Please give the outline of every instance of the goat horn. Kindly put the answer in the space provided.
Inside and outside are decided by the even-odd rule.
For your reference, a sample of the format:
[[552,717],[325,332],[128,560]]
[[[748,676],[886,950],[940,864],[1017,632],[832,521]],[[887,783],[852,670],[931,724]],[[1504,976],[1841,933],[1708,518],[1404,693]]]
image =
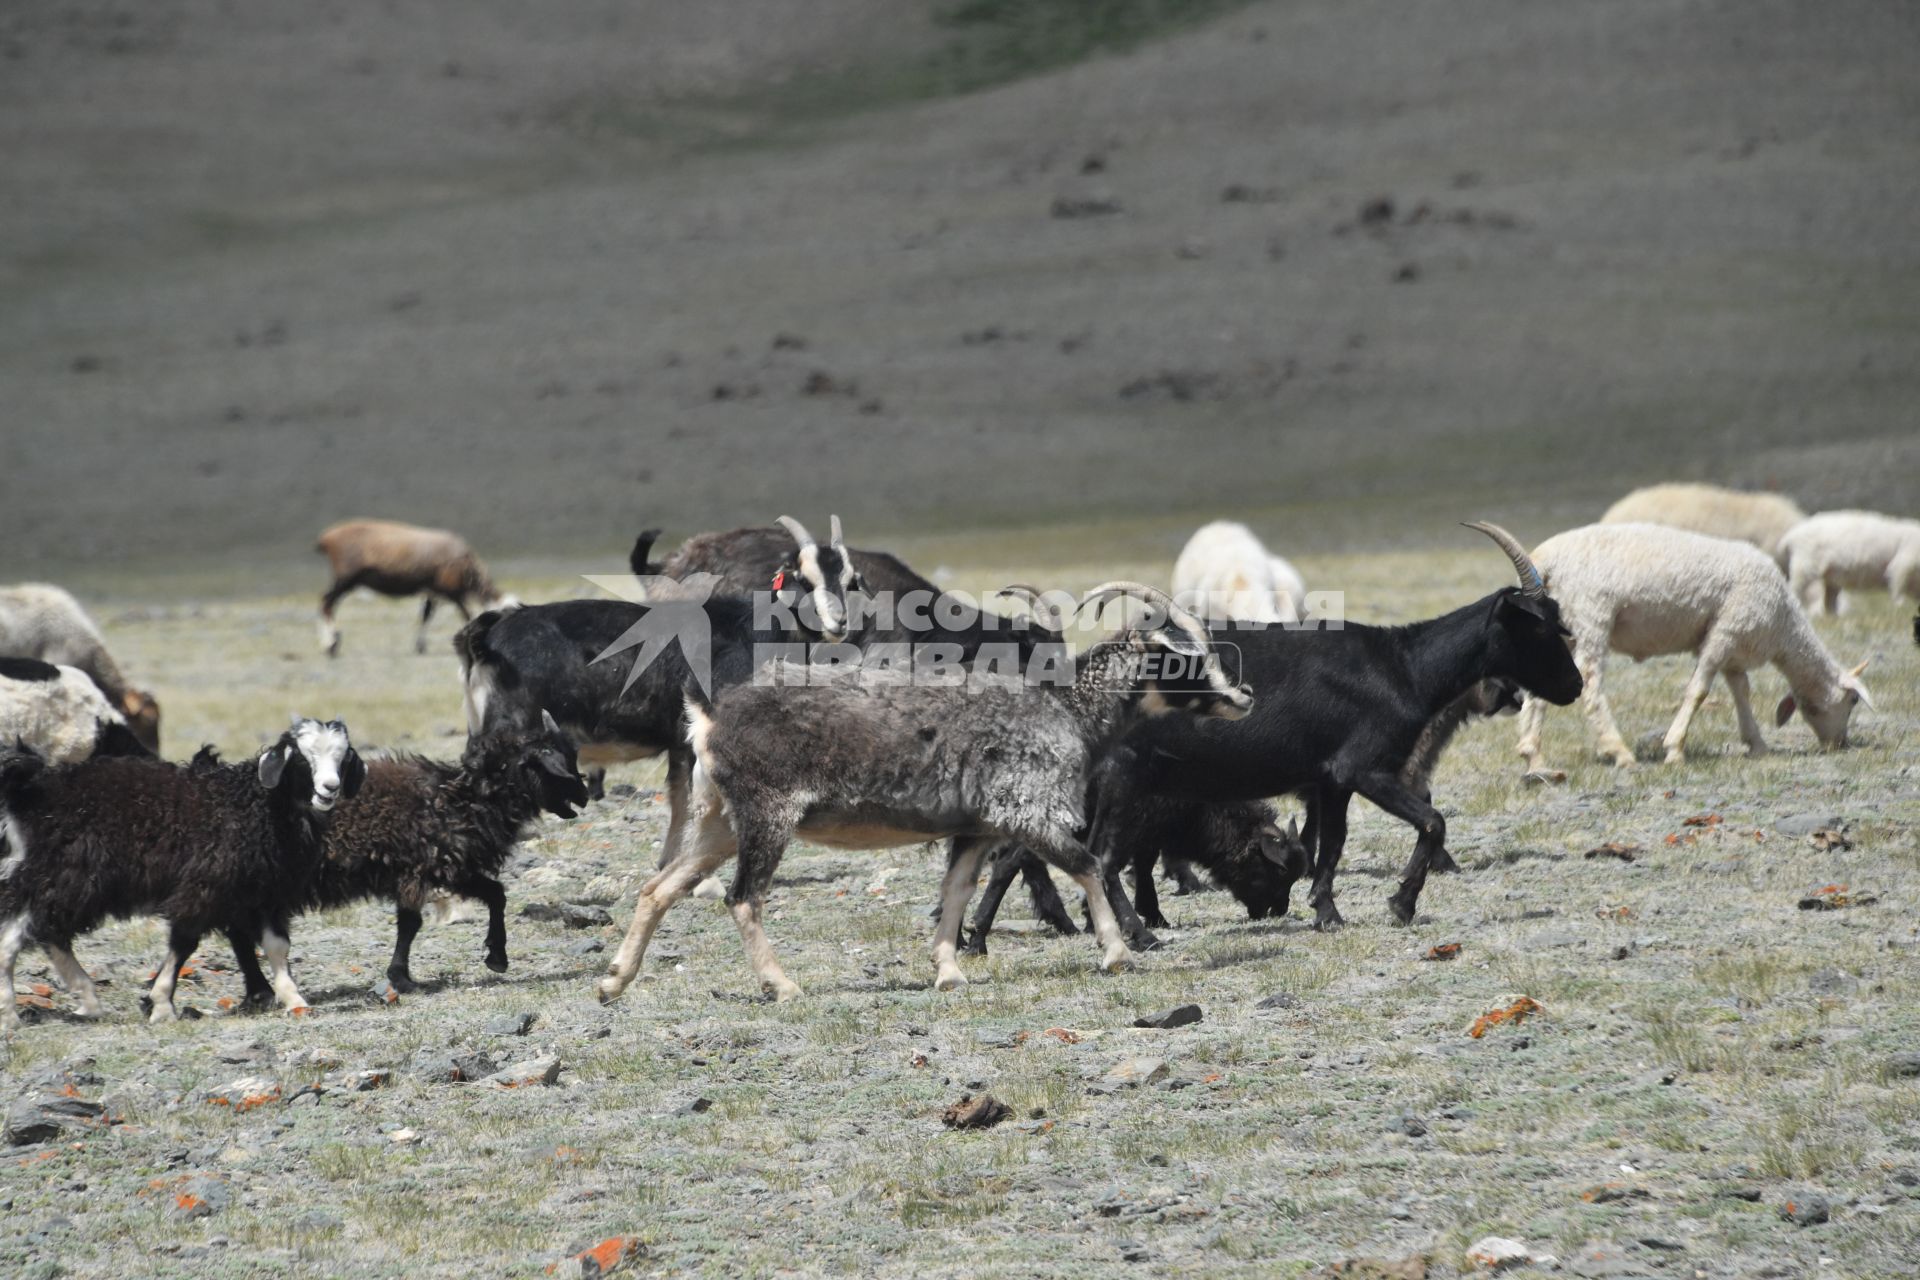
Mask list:
[[1057,628],[1060,621],[1058,612],[1047,605],[1039,588],[1023,583],[1013,583],[999,589],[992,594],[999,596],[1005,596],[1025,600],[1033,614],[1044,619],[1048,624]]
[[1510,558],[1518,574],[1523,595],[1537,598],[1544,597],[1546,593],[1543,577],[1526,550],[1512,534],[1495,524],[1482,522],[1462,522],[1465,527],[1482,532],[1495,541]]
[[803,547],[816,545],[814,538],[800,522],[790,516],[782,515],[775,521],[781,526],[792,536],[798,546]]
[[1870,655],[1851,669],[1848,674],[1856,678],[1863,674],[1872,660],[1872,656]]
[[841,521],[837,514],[830,515],[830,543],[835,546],[844,546],[843,541]]
[[1168,622],[1202,646],[1210,645],[1212,638],[1203,625],[1194,616],[1165,593],[1155,588],[1127,580],[1114,580],[1094,588],[1084,596],[1074,612],[1076,616],[1091,606],[1097,609],[1111,599],[1126,596],[1166,610]]

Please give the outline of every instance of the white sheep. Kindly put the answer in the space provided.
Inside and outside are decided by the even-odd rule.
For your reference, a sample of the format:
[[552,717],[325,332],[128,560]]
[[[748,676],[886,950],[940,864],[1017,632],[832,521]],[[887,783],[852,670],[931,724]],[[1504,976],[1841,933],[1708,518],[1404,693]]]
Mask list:
[[[1534,550],[1533,557],[1572,634],[1573,655],[1585,682],[1581,701],[1601,751],[1623,767],[1636,761],[1614,721],[1601,684],[1608,649],[1640,659],[1691,651],[1699,658],[1665,742],[1667,763],[1681,762],[1688,728],[1716,675],[1724,675],[1750,755],[1768,750],[1750,705],[1749,671],[1770,663],[1782,671],[1792,691],[1777,708],[1776,724],[1783,725],[1797,707],[1824,746],[1845,746],[1849,718],[1857,702],[1872,705],[1859,676],[1866,662],[1847,672],[1826,651],[1771,558],[1747,543],[1650,524],[1602,524],[1582,527],[1553,536]],[[1546,704],[1529,695],[1522,709],[1519,749],[1529,773],[1540,773],[1540,732]]]
[[1176,562],[1172,582],[1174,598],[1205,620],[1220,622],[1234,620],[1268,623],[1298,621],[1306,590],[1302,577],[1287,561],[1271,554],[1245,524],[1220,520],[1201,527],[1189,539]]
[[1611,506],[1599,521],[1604,524],[1649,523],[1752,543],[1771,556],[1777,555],[1779,541],[1788,530],[1806,518],[1805,512],[1790,499],[1778,494],[1743,491],[1699,483],[1662,483],[1635,490]]
[[160,707],[152,694],[129,686],[106,646],[98,628],[71,594],[59,587],[41,583],[26,583],[0,588],[0,657],[32,658],[47,663],[78,668],[87,675],[110,702],[125,715],[134,734],[150,752],[159,752]]
[[52,764],[76,763],[98,755],[149,755],[126,721],[86,673],[73,666],[59,666],[25,658],[0,658],[0,749],[24,744]]
[[1885,589],[1895,597],[1920,601],[1920,522],[1865,511],[1845,510],[1819,513],[1794,526],[1782,540],[1778,555],[1788,574],[1789,584],[1811,615],[1840,612],[1842,590]]

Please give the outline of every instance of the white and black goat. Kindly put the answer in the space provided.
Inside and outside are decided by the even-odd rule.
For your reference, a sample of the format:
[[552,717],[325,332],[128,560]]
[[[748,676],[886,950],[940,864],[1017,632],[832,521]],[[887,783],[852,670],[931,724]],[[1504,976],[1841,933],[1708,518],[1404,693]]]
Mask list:
[[[508,730],[471,739],[457,764],[402,754],[368,760],[365,783],[356,797],[338,807],[325,835],[323,860],[301,909],[324,910],[371,898],[389,899],[396,905],[396,939],[386,975],[396,991],[416,990],[410,969],[410,949],[422,923],[422,906],[434,895],[449,894],[483,901],[489,913],[484,956],[488,969],[503,973],[508,967],[504,918],[505,892],[497,877],[529,825],[543,811],[570,818],[586,800],[586,787],[577,770],[573,745],[548,716],[533,734]],[[272,992],[250,948],[236,942],[236,957],[246,979],[248,1004],[264,1004]]]
[[71,953],[72,940],[110,918],[157,914],[169,922],[168,951],[152,988],[152,1022],[175,1019],[173,995],[179,971],[210,929],[262,943],[272,972],[272,989],[288,1009],[305,1008],[288,966],[288,924],[318,870],[327,814],[357,791],[366,773],[342,723],[298,718],[279,739],[248,763],[188,769],[159,761],[103,757],[72,765],[52,766],[28,751],[0,755],[0,828],[6,848],[0,858],[0,1024],[17,1022],[12,975],[18,953],[28,942],[41,945],[86,1015],[100,1011],[95,985]]
[[[1231,636],[1256,703],[1253,714],[1237,723],[1164,719],[1143,724],[1129,740],[1130,755],[1117,785],[1151,794],[1219,801],[1301,794],[1309,801],[1304,841],[1315,857],[1312,900],[1320,929],[1343,923],[1333,900],[1332,881],[1345,841],[1347,807],[1356,793],[1415,828],[1417,843],[1389,905],[1397,921],[1411,923],[1428,871],[1445,864],[1446,821],[1407,775],[1407,766],[1436,717],[1483,680],[1502,677],[1559,706],[1578,698],[1582,681],[1568,648],[1559,610],[1523,547],[1497,525],[1474,524],[1507,552],[1521,581],[1440,617],[1399,627],[1346,624],[1340,629],[1233,630]],[[1098,831],[1093,846],[1104,851],[1114,832]]]
[[1251,705],[1248,693],[1228,682],[1200,624],[1156,590],[1131,583],[1109,583],[1088,594],[1082,608],[1126,594],[1150,602],[1160,619],[1089,648],[1057,685],[977,671],[958,683],[917,684],[896,669],[850,668],[796,672],[804,685],[749,684],[689,704],[696,831],[671,862],[642,887],[628,934],[598,988],[602,1000],[613,1000],[632,982],[663,912],[730,857],[739,861],[728,902],[758,980],[778,999],[800,994],[781,969],[760,923],[764,898],[786,846],[795,834],[829,846],[876,849],[952,837],[934,949],[937,987],[947,991],[965,983],[956,959],[958,934],[984,856],[998,842],[1022,842],[1073,877],[1086,893],[1104,968],[1119,968],[1129,954],[1082,836],[1089,771],[1114,739],[1144,715],[1175,711],[1237,718]]
[[148,756],[152,754],[131,728],[125,716],[113,706],[86,673],[73,666],[59,666],[27,658],[0,658],[0,745],[25,746],[55,764],[75,763],[97,756]]

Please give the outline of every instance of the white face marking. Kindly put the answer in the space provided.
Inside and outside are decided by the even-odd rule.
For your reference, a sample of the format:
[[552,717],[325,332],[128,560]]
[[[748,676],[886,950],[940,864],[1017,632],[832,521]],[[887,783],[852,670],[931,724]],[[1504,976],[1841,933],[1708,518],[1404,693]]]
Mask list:
[[823,636],[833,640],[845,635],[846,622],[842,599],[830,592],[819,562],[819,550],[816,544],[800,547],[797,561],[800,574],[807,583]]
[[312,807],[322,812],[329,811],[337,801],[342,784],[341,771],[350,745],[347,733],[341,726],[310,720],[302,720],[293,733],[296,746],[308,763],[313,779]]
[[26,854],[26,843],[23,830],[9,812],[0,825],[0,831],[4,832],[7,852],[4,860],[0,860],[0,881],[4,881],[16,873],[24,863]]

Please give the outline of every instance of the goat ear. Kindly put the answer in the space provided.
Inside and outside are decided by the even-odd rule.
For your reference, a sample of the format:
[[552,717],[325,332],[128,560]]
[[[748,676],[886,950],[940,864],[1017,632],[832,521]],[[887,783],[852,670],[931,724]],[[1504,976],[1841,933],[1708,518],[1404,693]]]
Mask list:
[[269,790],[273,790],[278,786],[289,757],[293,749],[290,745],[277,744],[261,755],[258,761],[257,774],[260,785]]
[[357,751],[349,747],[342,769],[342,794],[344,798],[351,798],[360,790],[366,779],[367,773],[367,766]]
[[551,735],[559,735],[561,731],[560,727],[550,713],[543,706],[542,711],[542,727],[545,732]]
[[1297,817],[1290,818],[1287,830],[1287,835],[1290,840],[1298,840],[1299,836],[1298,829],[1298,822]]
[[1784,727],[1794,714],[1797,705],[1794,695],[1790,694],[1781,700],[1776,709],[1775,727]]
[[1154,637],[1167,648],[1174,653],[1189,657],[1202,658],[1208,654],[1208,646],[1186,633],[1169,628],[1157,628],[1153,633]]
[[1842,687],[1858,698],[1859,701],[1871,710],[1874,709],[1869,693],[1865,685],[1853,673],[1842,679]]

